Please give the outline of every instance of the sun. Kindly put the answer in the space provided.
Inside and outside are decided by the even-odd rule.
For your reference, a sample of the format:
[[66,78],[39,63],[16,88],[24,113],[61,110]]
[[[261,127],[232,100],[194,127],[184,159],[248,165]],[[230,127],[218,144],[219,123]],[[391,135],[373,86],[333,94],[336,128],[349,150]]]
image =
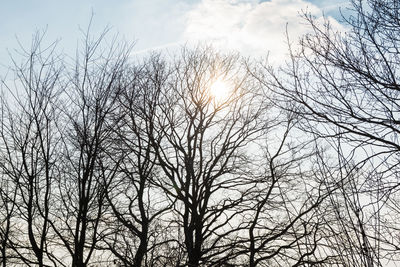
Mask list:
[[216,102],[220,103],[225,101],[229,99],[231,92],[231,87],[228,82],[219,78],[210,86],[210,94],[214,99]]

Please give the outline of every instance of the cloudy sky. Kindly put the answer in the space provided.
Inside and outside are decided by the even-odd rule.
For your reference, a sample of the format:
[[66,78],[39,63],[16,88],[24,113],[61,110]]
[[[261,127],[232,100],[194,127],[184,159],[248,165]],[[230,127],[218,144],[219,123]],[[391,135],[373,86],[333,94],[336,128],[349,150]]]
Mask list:
[[118,32],[125,40],[137,42],[133,51],[138,54],[155,49],[172,49],[186,43],[209,42],[225,49],[238,50],[247,55],[265,55],[269,50],[272,57],[279,58],[280,54],[285,53],[285,28],[287,23],[289,32],[294,39],[307,30],[298,13],[305,9],[318,17],[324,14],[333,20],[339,18],[338,8],[346,6],[347,1],[343,0],[112,0],[71,0],[67,1],[55,0],[3,0],[0,12],[0,61],[3,66],[7,64],[9,58],[8,53],[13,51],[19,42],[25,47],[29,46],[32,35],[35,31],[47,29],[46,40],[51,41],[58,39],[62,48],[68,52],[73,52],[81,33],[79,29],[86,29],[92,13],[94,14],[92,30],[94,34],[98,33],[107,26],[111,26],[114,33]]

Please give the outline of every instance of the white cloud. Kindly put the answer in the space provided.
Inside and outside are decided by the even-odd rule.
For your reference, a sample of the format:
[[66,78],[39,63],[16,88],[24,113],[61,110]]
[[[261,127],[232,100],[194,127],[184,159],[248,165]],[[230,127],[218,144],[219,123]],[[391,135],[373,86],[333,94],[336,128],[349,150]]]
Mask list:
[[301,11],[307,11],[318,17],[322,16],[322,11],[316,6],[303,0],[273,0],[265,2],[251,1],[217,0],[203,0],[186,14],[186,26],[182,37],[190,42],[195,42],[202,41],[209,42],[218,47],[239,51],[247,55],[252,55],[256,56],[265,55],[270,51],[270,58],[275,61],[279,61],[284,59],[287,53],[286,30],[286,24],[292,41],[296,41],[298,37],[307,32],[308,29],[300,15]]

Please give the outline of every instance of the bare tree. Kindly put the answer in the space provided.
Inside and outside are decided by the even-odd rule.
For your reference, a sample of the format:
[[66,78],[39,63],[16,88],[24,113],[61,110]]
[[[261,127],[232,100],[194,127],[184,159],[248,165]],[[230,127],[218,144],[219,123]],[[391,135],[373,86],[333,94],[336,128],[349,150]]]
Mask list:
[[[316,253],[322,239],[318,231],[325,224],[318,213],[320,206],[335,189],[326,173],[318,168],[322,156],[312,139],[308,141],[304,138],[299,137],[299,131],[295,128],[296,120],[290,113],[286,120],[280,115],[276,121],[276,125],[269,125],[268,134],[268,140],[272,143],[267,143],[264,147],[265,158],[262,162],[265,166],[260,166],[258,175],[251,177],[255,186],[251,192],[248,206],[249,210],[243,220],[244,227],[248,233],[240,247],[245,247],[240,253],[248,254],[248,266],[297,266],[320,263],[327,258]],[[270,136],[279,132],[280,136],[276,135],[272,140]]]
[[[122,43],[115,42],[110,46],[104,47],[106,30],[98,39],[92,39],[88,30],[83,39],[83,48],[77,57],[74,71],[70,73],[66,90],[66,101],[63,107],[64,113],[63,119],[62,158],[58,165],[60,169],[58,184],[57,199],[58,210],[54,213],[55,219],[51,221],[52,229],[59,240],[61,246],[65,248],[71,259],[72,266],[77,267],[88,266],[95,251],[96,245],[101,237],[101,218],[106,208],[106,191],[109,184],[115,176],[119,164],[109,157],[110,145],[109,139],[115,126],[110,118],[116,106],[119,92],[125,88],[122,78],[130,47]],[[63,264],[67,262],[64,257]]]
[[12,227],[24,234],[14,235],[12,241],[8,238],[5,240],[18,256],[19,260],[29,266],[43,266],[56,265],[50,246],[49,237],[49,222],[52,208],[50,203],[53,199],[52,191],[55,186],[54,182],[57,171],[54,163],[59,159],[59,149],[60,137],[57,127],[57,121],[60,116],[57,106],[59,104],[60,76],[63,66],[59,56],[55,52],[55,45],[51,43],[49,47],[42,48],[42,34],[36,34],[33,40],[31,49],[27,51],[23,50],[22,54],[26,60],[20,64],[14,60],[15,88],[8,83],[3,83],[5,90],[2,100],[1,154],[2,158],[0,166],[3,174],[2,178],[4,207],[10,216],[14,213],[15,220],[11,222],[9,216],[6,221],[7,235]]
[[369,1],[353,0],[349,16],[343,18],[348,27],[347,32],[338,32],[327,19],[321,23],[308,14],[304,15],[312,32],[301,39],[299,52],[292,51],[292,64],[279,73],[268,70],[273,77],[271,85],[284,96],[280,101],[293,101],[297,103],[297,113],[304,119],[303,130],[315,133],[322,141],[328,141],[335,147],[340,147],[338,160],[347,176],[357,173],[357,179],[346,184],[341,196],[346,206],[341,208],[339,221],[344,222],[343,214],[350,213],[352,218],[343,226],[361,238],[353,242],[349,241],[355,248],[354,253],[366,258],[362,266],[383,266],[383,258],[393,260],[397,258],[395,254],[399,247],[398,230],[393,220],[398,217],[398,205],[394,204],[398,200],[399,115],[399,85],[398,80],[399,62],[399,1],[367,0]]
[[[192,266],[221,264],[228,261],[232,246],[229,241],[239,229],[236,217],[241,212],[236,209],[243,201],[248,186],[243,174],[249,162],[247,150],[262,132],[264,124],[262,119],[263,100],[259,92],[258,84],[254,83],[238,56],[226,56],[213,52],[200,49],[192,51],[184,49],[180,58],[168,67],[171,73],[165,83],[159,84],[160,98],[156,106],[153,132],[150,136],[155,155],[163,174],[155,182],[167,194],[174,206],[173,212],[176,216],[171,215],[171,222],[177,229],[173,232],[177,247],[184,247],[187,256],[179,265]],[[215,82],[225,82],[229,92],[221,98],[214,97],[211,91]],[[184,240],[175,239],[181,230]]]
[[111,219],[109,223],[111,232],[105,239],[108,249],[126,266],[156,266],[161,253],[157,251],[163,243],[169,242],[161,236],[161,232],[167,230],[167,225],[161,225],[159,217],[169,209],[171,205],[160,188],[156,187],[153,181],[158,174],[158,168],[150,139],[155,135],[154,130],[155,111],[159,100],[159,87],[164,84],[168,76],[167,70],[159,56],[154,55],[128,72],[127,77],[129,79],[127,88],[119,96],[119,107],[116,111],[115,119],[116,121],[114,145],[116,150],[113,154],[122,153],[118,169],[118,176],[110,186],[107,195],[108,203],[112,209]]

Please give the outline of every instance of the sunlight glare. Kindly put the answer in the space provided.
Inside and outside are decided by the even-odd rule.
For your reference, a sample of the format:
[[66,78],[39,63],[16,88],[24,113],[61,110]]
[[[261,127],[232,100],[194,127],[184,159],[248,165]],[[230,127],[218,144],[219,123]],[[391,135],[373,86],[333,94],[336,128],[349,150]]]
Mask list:
[[221,102],[225,101],[229,99],[230,92],[230,88],[229,84],[225,81],[220,79],[218,79],[211,85],[210,89],[210,93],[213,98],[214,98],[216,102]]

